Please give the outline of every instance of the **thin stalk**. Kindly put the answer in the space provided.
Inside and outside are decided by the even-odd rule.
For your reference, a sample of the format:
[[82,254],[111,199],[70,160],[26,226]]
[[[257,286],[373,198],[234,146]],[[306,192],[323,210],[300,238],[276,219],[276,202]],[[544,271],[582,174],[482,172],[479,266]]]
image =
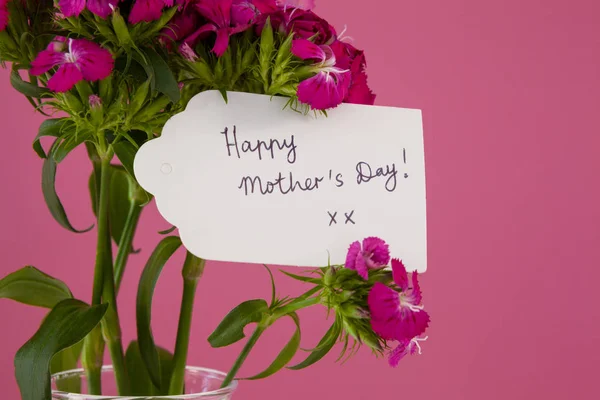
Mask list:
[[115,291],[118,293],[128,259],[130,254],[134,236],[137,226],[143,207],[135,203],[133,203],[127,217],[122,235],[118,244],[118,250],[114,265],[115,285]]
[[285,305],[274,310],[272,317],[273,321],[283,316],[304,308],[314,305],[319,303],[319,297],[310,297],[306,299],[301,299],[297,301],[293,301]]
[[[113,272],[111,238],[109,226],[109,196],[110,174],[110,163],[112,156],[112,152],[110,150],[101,157],[100,178],[100,188],[98,200],[97,220],[98,230],[97,263],[96,267],[102,268],[103,282],[102,299],[109,304],[106,314],[102,321],[102,332],[108,346],[114,370],[115,378],[119,394],[123,394],[127,393],[127,381],[121,337],[121,333],[117,308]],[[98,282],[94,282],[95,290]]]
[[[86,372],[89,393],[93,395],[100,395],[102,391],[101,388],[101,370],[103,361],[104,349],[104,342],[100,328],[93,330],[85,339],[82,354],[82,364]],[[106,245],[105,240],[108,230],[107,209],[102,221],[107,220],[101,223],[100,213],[98,214],[96,258],[95,262],[93,284],[92,305],[99,305],[102,301],[102,293],[104,285],[104,272],[106,260]],[[100,188],[103,182],[103,178],[108,179],[108,174],[102,174],[101,161],[95,148],[90,143],[87,147],[90,158],[92,162],[96,179],[96,191],[98,198],[91,200],[96,202],[96,207],[99,206],[99,197],[101,192]],[[112,264],[110,253],[110,241],[108,248],[109,262]],[[103,185],[108,186],[107,181]]]
[[182,272],[184,284],[180,314],[173,362],[173,370],[169,387],[168,395],[178,395],[183,393],[185,373],[189,345],[189,341],[191,324],[195,294],[198,282],[204,270],[205,265],[205,261],[195,256],[188,252],[186,258]]
[[221,388],[227,387],[235,378],[239,370],[260,337],[267,327],[268,325],[258,324],[255,329],[253,333],[239,355],[236,360],[233,366],[228,373],[221,386]]

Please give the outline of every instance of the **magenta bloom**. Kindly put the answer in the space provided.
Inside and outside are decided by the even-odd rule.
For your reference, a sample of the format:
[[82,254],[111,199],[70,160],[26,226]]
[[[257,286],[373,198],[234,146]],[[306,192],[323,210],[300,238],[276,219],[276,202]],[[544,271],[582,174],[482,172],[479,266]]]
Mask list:
[[8,24],[9,20],[8,4],[9,0],[0,0],[0,31],[4,30]]
[[316,75],[301,82],[298,86],[297,94],[299,99],[302,103],[309,104],[313,109],[322,110],[333,108],[341,104],[347,95],[351,77],[349,70],[343,70],[335,66],[336,62],[335,56],[331,48],[326,45],[318,45],[306,39],[295,39],[292,43],[292,53],[301,59],[313,61]]
[[200,39],[212,33],[216,33],[216,39],[213,51],[217,56],[221,56],[227,49],[229,42],[229,37],[234,34],[244,31],[253,24],[259,12],[251,0],[199,0],[194,4],[200,14],[209,21],[184,40],[185,42],[192,46]]
[[406,339],[399,342],[398,346],[390,352],[388,360],[390,366],[395,367],[399,364],[400,360],[407,355],[412,355],[416,353],[421,354],[422,351],[419,342],[427,340],[427,337],[421,338],[416,337],[410,340]]
[[311,11],[289,7],[284,9],[283,8],[270,12],[264,12],[259,17],[257,23],[257,29],[260,34],[268,17],[274,30],[278,30],[281,34],[288,35],[292,30],[295,34],[295,38],[310,39],[315,43],[319,45],[332,43],[335,39],[336,35],[335,29],[325,20],[321,18]]
[[94,14],[102,18],[106,18],[111,14],[114,7],[118,4],[119,0],[59,0],[58,4],[62,14],[66,17],[77,16],[87,7],[88,10]]
[[173,0],[136,0],[132,8],[128,19],[131,24],[136,24],[140,22],[150,22],[159,19],[162,15],[162,11],[164,7],[172,7],[174,3]]
[[343,69],[349,69],[351,73],[351,81],[347,96],[343,101],[347,103],[373,105],[376,97],[368,86],[367,82],[366,67],[366,61],[363,51],[358,50],[350,44],[337,40],[331,46],[336,58],[336,66]]
[[368,269],[377,268],[384,266],[389,262],[390,258],[389,247],[383,240],[376,237],[368,237],[363,240],[362,247],[360,242],[356,241],[351,244],[348,251],[346,260],[345,267],[349,269],[356,270],[359,275],[364,279],[368,279]]
[[415,271],[410,282],[404,266],[400,260],[392,259],[392,269],[394,281],[400,290],[400,293],[380,282],[375,283],[368,295],[368,302],[373,330],[384,339],[397,341],[410,340],[422,334],[428,326],[430,318],[421,304],[422,297],[418,281],[418,275]]
[[85,39],[68,39],[65,41],[55,40],[46,49],[40,52],[32,63],[30,72],[34,75],[40,75],[47,72],[55,66],[59,66],[57,70],[47,83],[48,89],[58,92],[65,92],[69,90],[78,82],[82,80],[93,81],[104,79],[111,74],[114,64],[113,57],[109,51],[92,42]]
[[200,17],[198,13],[193,9],[188,8],[182,12],[178,12],[161,32],[162,37],[159,38],[160,41],[168,46],[170,46],[173,41],[177,42],[182,40],[194,32],[199,23]]

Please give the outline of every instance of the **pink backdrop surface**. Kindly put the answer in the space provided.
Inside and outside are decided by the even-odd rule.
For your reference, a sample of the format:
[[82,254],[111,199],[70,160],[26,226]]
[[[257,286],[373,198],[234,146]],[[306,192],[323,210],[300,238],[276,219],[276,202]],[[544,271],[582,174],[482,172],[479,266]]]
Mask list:
[[[423,355],[406,359],[396,370],[364,350],[341,367],[333,354],[306,371],[284,371],[265,381],[243,382],[236,399],[342,399],[411,398],[436,399],[600,399],[597,376],[600,359],[600,300],[598,294],[600,242],[600,189],[598,185],[600,134],[600,3],[595,0],[507,0],[503,1],[457,0],[349,2],[342,0],[321,0],[316,11],[340,28],[346,25],[357,46],[366,48],[371,83],[378,95],[378,104],[423,109],[426,148],[429,245],[429,269],[422,281],[426,306],[433,318]],[[30,263],[67,282],[77,297],[90,300],[95,234],[74,235],[60,228],[52,219],[43,202],[40,186],[41,162],[30,148],[42,117],[33,113],[27,101],[10,88],[7,71],[0,72],[0,111],[2,147],[0,166],[1,275]],[[211,349],[205,339],[227,311],[245,299],[269,296],[269,282],[263,267],[211,262],[199,287],[192,331],[190,363],[224,370],[230,367],[239,348]],[[3,399],[18,399],[11,361],[16,351],[36,329],[45,311],[1,300],[0,385]],[[119,301],[126,342],[134,336],[134,288],[146,258],[159,239],[156,231],[170,227],[151,206],[144,214],[135,244],[143,252],[133,257]],[[77,151],[60,166],[58,189],[73,223],[81,228],[94,222],[85,185],[90,171],[83,151]],[[172,349],[181,290],[178,259],[167,266],[158,284],[154,307],[154,334],[159,344]],[[284,321],[262,341],[241,372],[248,375],[269,364],[293,328]],[[313,345],[327,328],[322,310],[302,311],[304,348]],[[277,278],[281,294],[298,294],[303,286],[278,274]]]

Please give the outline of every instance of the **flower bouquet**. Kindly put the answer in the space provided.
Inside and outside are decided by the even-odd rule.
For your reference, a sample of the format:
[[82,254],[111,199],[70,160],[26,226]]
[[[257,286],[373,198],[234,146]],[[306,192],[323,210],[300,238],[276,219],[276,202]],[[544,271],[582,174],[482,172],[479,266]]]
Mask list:
[[[345,265],[328,265],[300,274],[283,273],[309,286],[300,297],[277,297],[272,273],[273,291],[268,302],[262,299],[247,300],[232,310],[207,339],[213,348],[227,346],[244,339],[244,328],[251,323],[256,327],[227,374],[186,365],[194,295],[206,261],[188,252],[182,268],[183,293],[173,354],[155,344],[150,324],[153,289],[165,263],[181,246],[181,240],[168,230],[148,259],[139,281],[136,305],[137,340],[123,346],[116,301],[129,257],[135,253],[131,244],[143,209],[153,199],[138,183],[133,172],[133,158],[142,144],[159,136],[167,120],[184,109],[193,96],[207,90],[219,90],[226,102],[228,91],[246,92],[287,98],[287,107],[299,112],[326,112],[342,103],[373,104],[375,96],[367,86],[365,54],[347,42],[329,23],[315,14],[310,0],[0,0],[0,61],[11,66],[11,85],[26,97],[37,111],[49,117],[42,123],[32,147],[43,160],[42,189],[47,206],[57,223],[76,234],[91,231],[73,227],[54,187],[58,164],[75,148],[85,145],[92,167],[89,189],[96,221],[97,249],[93,271],[93,292],[89,303],[74,298],[67,285],[30,265],[0,279],[0,296],[50,310],[33,337],[17,352],[15,359],[16,379],[24,400],[105,398],[135,398],[229,398],[233,392],[238,371],[265,330],[280,318],[290,317],[296,325],[296,332],[267,369],[249,379],[265,378],[284,368],[301,369],[316,363],[338,343],[343,343],[340,359],[365,345],[376,354],[389,353],[389,363],[395,366],[403,356],[417,352],[430,318],[424,311],[416,271],[410,279],[402,262],[391,258],[386,242],[373,236],[350,244]],[[326,306],[333,318],[332,326],[302,362],[290,365],[300,346],[300,322],[296,311],[314,305]],[[43,137],[55,138],[47,150],[40,144]],[[105,350],[109,353],[112,366],[102,366]]]

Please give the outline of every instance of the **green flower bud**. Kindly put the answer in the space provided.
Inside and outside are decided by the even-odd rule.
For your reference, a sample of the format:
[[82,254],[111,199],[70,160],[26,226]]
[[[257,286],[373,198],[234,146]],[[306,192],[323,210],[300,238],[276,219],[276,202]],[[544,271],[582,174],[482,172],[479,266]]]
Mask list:
[[132,43],[132,41],[126,22],[117,10],[114,10],[112,17],[112,24],[120,45],[128,49]]
[[104,116],[104,112],[101,98],[97,95],[93,94],[89,96],[89,103],[90,109],[91,119],[95,126],[99,126],[103,122]]
[[111,76],[99,81],[99,94],[104,104],[108,105],[111,104],[114,94],[113,80]]

